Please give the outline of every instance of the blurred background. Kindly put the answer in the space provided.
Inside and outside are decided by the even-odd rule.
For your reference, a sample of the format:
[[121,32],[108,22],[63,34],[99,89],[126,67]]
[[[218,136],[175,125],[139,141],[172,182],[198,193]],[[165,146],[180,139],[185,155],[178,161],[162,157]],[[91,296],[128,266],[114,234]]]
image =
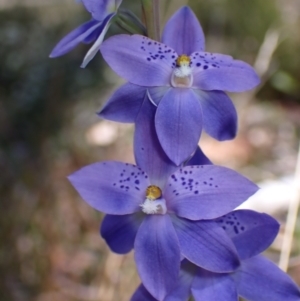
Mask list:
[[[65,56],[55,59],[48,58],[52,49],[63,36],[90,17],[81,4],[71,0],[0,0],[0,184],[1,214],[0,281],[0,301],[128,301],[139,282],[133,261],[133,253],[123,256],[112,254],[99,235],[99,226],[103,215],[86,205],[67,181],[66,176],[83,166],[96,161],[115,160],[133,162],[132,145],[133,126],[100,120],[95,114],[116,87],[124,82],[110,70],[99,54],[84,70],[79,67],[89,46],[81,45]],[[200,144],[207,156],[215,163],[234,168],[264,188],[243,206],[272,214],[281,221],[281,232],[268,252],[268,256],[278,263],[283,247],[283,234],[286,227],[287,212],[292,200],[297,198],[294,176],[297,162],[300,128],[300,2],[296,0],[213,0],[209,1],[191,0],[189,4],[198,16],[206,35],[208,51],[226,53],[254,65],[263,82],[256,90],[244,94],[231,95],[239,112],[239,133],[234,141],[220,143],[205,135],[201,139]],[[297,219],[288,270],[296,282],[300,285],[300,221]],[[167,1],[162,14],[164,20],[186,1]],[[123,0],[123,6],[131,9],[140,17],[139,1]],[[111,27],[107,36],[121,32],[117,27]],[[296,205],[289,210],[295,212]]]

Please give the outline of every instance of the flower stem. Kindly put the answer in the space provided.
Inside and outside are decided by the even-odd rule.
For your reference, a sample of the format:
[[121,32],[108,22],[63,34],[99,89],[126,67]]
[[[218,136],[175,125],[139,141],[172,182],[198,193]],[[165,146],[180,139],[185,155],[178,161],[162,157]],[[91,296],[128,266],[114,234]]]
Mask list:
[[159,12],[160,4],[160,0],[141,0],[144,21],[147,29],[147,34],[150,38],[155,40],[160,41],[160,17]]

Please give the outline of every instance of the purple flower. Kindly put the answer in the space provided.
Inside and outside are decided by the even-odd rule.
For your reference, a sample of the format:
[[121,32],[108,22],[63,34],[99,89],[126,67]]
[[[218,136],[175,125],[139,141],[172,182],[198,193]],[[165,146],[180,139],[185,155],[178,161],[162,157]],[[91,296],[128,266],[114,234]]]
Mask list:
[[64,37],[55,47],[52,51],[50,55],[51,58],[61,56],[67,53],[77,46],[80,42],[87,44],[89,44],[95,41],[94,45],[90,49],[86,55],[82,63],[81,67],[85,67],[94,57],[99,50],[99,48],[110,25],[111,20],[116,14],[118,8],[122,1],[123,0],[82,0],[83,3],[88,12],[90,12],[93,19],[81,25]]
[[259,79],[252,67],[227,55],[204,52],[204,36],[200,25],[193,12],[187,7],[183,7],[169,20],[164,29],[161,43],[139,35],[118,35],[107,40],[101,45],[100,50],[105,60],[116,73],[129,81],[115,93],[100,113],[101,117],[122,122],[134,122],[144,97],[145,88],[147,88],[150,100],[157,108],[155,116],[155,126],[160,143],[168,157],[175,163],[179,165],[189,157],[195,150],[203,127],[208,134],[219,140],[231,139],[236,136],[237,122],[237,117],[235,109],[229,97],[222,91],[239,92],[251,89],[259,84]]
[[[191,294],[196,301],[209,300],[219,300],[220,298],[225,301],[238,301],[238,295],[250,301],[280,301],[284,300],[291,301],[296,301],[300,300],[300,293],[298,288],[294,282],[282,271],[273,263],[262,256],[257,255],[269,246],[277,234],[279,229],[278,223],[270,216],[247,210],[238,210],[230,213],[225,216],[218,219],[217,221],[225,230],[234,243],[241,259],[241,265],[234,273],[214,273],[203,269],[194,265],[186,260],[182,260],[180,275],[178,279],[176,287],[171,293],[167,295],[164,301],[172,301],[187,300]],[[147,291],[143,285],[141,285],[134,294],[131,301],[155,301],[157,300]]]
[[[102,223],[101,234],[113,251],[122,254],[126,253],[134,248],[138,272],[147,290],[159,300],[163,300],[167,294],[173,289],[179,273],[181,254],[197,265],[214,272],[227,272],[235,270],[239,265],[238,256],[231,240],[219,225],[211,220],[229,212],[258,190],[257,186],[237,173],[227,168],[212,165],[186,166],[178,169],[175,165],[170,162],[158,143],[153,123],[141,122],[147,119],[145,114],[153,114],[155,109],[152,105],[152,110],[142,110],[138,117],[140,126],[135,133],[140,137],[135,140],[135,155],[138,166],[119,162],[106,162],[91,164],[72,174],[69,179],[84,200],[94,208],[107,214]],[[196,156],[197,161],[202,159],[198,149]],[[139,135],[138,131],[142,131],[145,135]],[[202,158],[206,163],[208,158]]]

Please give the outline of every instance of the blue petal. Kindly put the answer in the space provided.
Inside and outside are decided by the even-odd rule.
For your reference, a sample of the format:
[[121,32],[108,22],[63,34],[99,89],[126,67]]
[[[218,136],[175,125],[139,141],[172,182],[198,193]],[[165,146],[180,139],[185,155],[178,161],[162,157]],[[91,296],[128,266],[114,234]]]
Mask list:
[[179,274],[180,264],[180,254],[177,236],[169,216],[167,215],[148,215],[145,218],[137,234],[134,247],[135,251],[135,258],[139,275],[145,288],[157,299],[160,301],[164,300],[165,296],[176,286],[176,280]]
[[192,165],[211,165],[212,163],[206,156],[203,152],[199,146],[198,146],[195,152],[191,158],[186,164],[187,166]]
[[86,8],[88,12],[90,12],[93,18],[99,21],[102,21],[108,13],[108,7],[111,2],[111,0],[100,0],[102,1],[96,0],[81,0]]
[[85,56],[81,65],[81,68],[85,68],[88,63],[92,60],[99,51],[101,45],[108,30],[110,26],[111,22],[110,22],[116,14],[114,13],[113,13],[109,15],[102,21],[101,27],[99,31],[99,35],[96,41],[93,45],[89,50]]
[[177,55],[173,49],[163,44],[140,35],[117,35],[108,39],[102,43],[100,50],[105,60],[116,73],[130,82],[138,85],[150,87],[157,86],[170,86],[170,80]]
[[157,301],[145,288],[142,284],[141,284],[134,293],[130,300],[131,301]]
[[142,105],[146,92],[146,88],[129,83],[127,83],[117,89],[104,106],[98,114],[102,118],[114,121],[128,123],[134,123]]
[[185,6],[180,9],[170,18],[165,26],[162,37],[162,42],[171,47],[179,54],[184,54],[189,55],[193,52],[198,51],[203,51],[205,46],[205,40],[203,32],[201,27],[194,13],[189,7]]
[[191,60],[193,71],[193,86],[203,90],[218,90],[232,92],[240,92],[252,89],[260,83],[260,80],[254,69],[248,64],[238,60],[234,60],[231,56],[220,54],[204,52],[196,52],[191,55]]
[[101,33],[103,29],[103,28],[104,27],[100,26],[95,30],[91,33],[91,34],[81,41],[81,42],[85,44],[89,44],[93,42],[98,38]]
[[68,178],[72,184],[82,197],[89,205],[98,210],[108,214],[121,215],[128,214],[140,211],[140,204],[144,202],[146,189],[150,184],[148,176],[137,166],[125,163],[111,161],[109,162],[104,162],[91,164],[70,175]]
[[164,192],[164,196],[168,203],[168,208],[173,211],[179,216],[193,220],[206,219],[211,219],[219,217],[231,211],[245,201],[258,190],[258,186],[233,170],[224,167],[213,165],[202,165],[200,166],[187,166],[176,171],[169,179]]
[[233,104],[231,100],[224,92],[220,91],[210,91],[196,90],[200,100],[203,113],[203,125],[204,129],[209,135],[218,140],[221,141],[233,139],[236,135],[237,131],[237,113]]
[[114,252],[120,254],[125,254],[129,252],[133,249],[135,237],[139,227],[143,219],[141,212],[136,214],[122,215],[106,215],[103,220],[100,231],[101,236],[103,237],[110,248]]
[[170,88],[166,86],[159,86],[155,87],[148,87],[149,97],[150,101],[156,106],[158,106],[159,103],[165,94]]
[[215,300],[230,301],[238,301],[238,296],[235,283],[229,274],[215,273],[199,268],[193,282],[191,290],[192,294],[196,301],[200,301],[204,300],[211,301]]
[[155,125],[157,134],[162,147],[168,156],[176,165],[180,165],[184,161],[188,159],[196,150],[201,133],[202,127],[202,113],[200,104],[198,98],[192,89],[178,88],[170,88],[161,100],[158,106],[155,118]]
[[156,107],[151,103],[146,95],[141,107],[140,111],[136,119],[136,122],[134,138],[134,148],[135,158],[138,165],[147,173],[150,178],[151,184],[156,185],[163,189],[167,180],[171,173],[177,169],[176,165],[168,158],[161,147],[156,134],[154,123],[154,118],[156,110]]
[[277,235],[279,230],[279,223],[269,215],[249,210],[237,210],[217,219],[218,224],[223,228],[232,240],[235,245],[239,255],[240,259],[246,259],[259,254],[269,247]]
[[72,50],[74,48],[80,43],[84,41],[88,37],[95,31],[98,30],[101,25],[102,24],[95,20],[91,20],[83,24],[71,32],[62,39],[55,47],[52,51],[50,55],[51,58],[61,56]]
[[241,268],[233,275],[237,286],[238,294],[250,301],[300,301],[300,292],[298,287],[288,275],[281,270],[272,262],[261,256],[257,256],[242,262]]
[[188,300],[188,298],[191,294],[190,290],[194,277],[197,267],[191,263],[187,260],[184,259],[181,263],[181,265],[179,277],[177,281],[176,288],[166,297],[164,301],[177,301]]
[[196,265],[205,269],[216,272],[229,272],[235,270],[239,265],[239,260],[233,243],[223,230],[215,223],[211,221],[192,221],[185,219],[181,219],[173,217],[172,219],[179,241],[181,254]]

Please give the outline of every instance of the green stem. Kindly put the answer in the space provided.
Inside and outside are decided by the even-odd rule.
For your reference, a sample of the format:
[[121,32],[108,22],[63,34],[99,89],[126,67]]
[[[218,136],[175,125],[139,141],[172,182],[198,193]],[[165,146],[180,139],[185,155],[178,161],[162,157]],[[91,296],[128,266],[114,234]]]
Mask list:
[[148,37],[149,37],[155,40],[160,41],[160,18],[159,14],[160,4],[160,0],[141,0],[143,13],[144,20],[147,30]]

